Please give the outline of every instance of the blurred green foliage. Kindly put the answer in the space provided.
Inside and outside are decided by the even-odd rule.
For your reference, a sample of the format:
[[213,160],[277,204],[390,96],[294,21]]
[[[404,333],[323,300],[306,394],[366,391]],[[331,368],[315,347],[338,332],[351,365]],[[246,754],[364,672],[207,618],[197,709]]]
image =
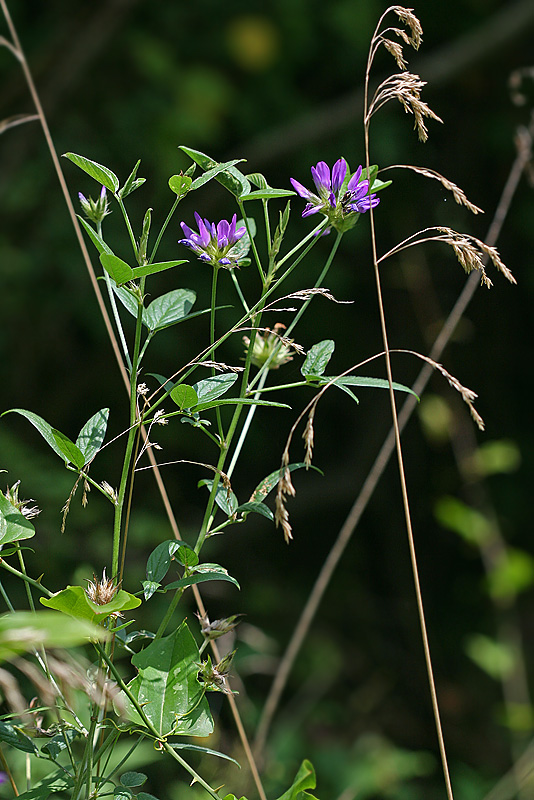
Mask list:
[[[189,165],[179,144],[207,151],[222,160],[247,156],[249,170],[266,172],[272,185],[289,188],[290,175],[308,184],[310,164],[344,155],[354,167],[362,160],[361,92],[369,39],[385,4],[376,0],[276,0],[268,4],[254,0],[142,3],[135,0],[51,1],[12,4],[11,11],[40,92],[58,152],[74,151],[111,167],[124,181],[139,157],[146,182],[132,202],[139,225],[148,205],[161,223],[172,202],[167,179]],[[534,453],[531,411],[532,270],[534,195],[524,179],[513,202],[499,245],[504,260],[517,276],[518,288],[496,278],[491,291],[479,290],[444,357],[447,368],[477,392],[488,435],[475,433],[448,386],[435,377],[431,389],[439,404],[408,427],[405,435],[407,466],[426,607],[453,779],[462,800],[480,797],[510,766],[510,733],[501,713],[502,699],[498,680],[507,649],[491,650],[503,593],[515,597],[514,619],[524,633],[523,656],[531,671],[534,663],[531,493]],[[389,468],[340,566],[296,664],[273,729],[266,761],[266,785],[271,797],[288,785],[303,757],[310,758],[319,773],[319,796],[429,800],[443,796],[396,475]],[[0,138],[0,310],[1,408],[28,407],[73,437],[94,410],[110,405],[110,434],[121,432],[125,419],[124,392],[37,122],[8,129]],[[530,106],[513,106],[506,86],[510,72],[531,65],[534,9],[521,0],[451,0],[446,7],[423,0],[414,6],[425,30],[422,50],[410,56],[410,69],[429,81],[423,97],[446,124],[430,124],[430,142],[421,146],[400,106],[388,108],[372,125],[372,159],[381,165],[410,162],[435,169],[460,185],[487,213],[474,219],[433,182],[399,171],[376,214],[381,252],[422,227],[441,223],[484,237],[512,162],[516,127],[529,121]],[[215,583],[205,597],[212,617],[247,612],[238,632],[236,670],[244,679],[239,699],[248,727],[253,728],[277,663],[316,576],[390,425],[387,394],[361,392],[359,408],[338,393],[327,393],[317,412],[315,463],[326,473],[296,476],[297,498],[290,504],[296,539],[288,548],[269,522],[258,517],[210,544],[210,556],[238,578],[243,590],[236,604],[234,590]],[[106,503],[92,495],[87,510],[73,503],[65,535],[59,534],[62,508],[72,481],[26,421],[7,417],[0,424],[0,464],[44,510],[37,523],[38,551],[27,567],[56,589],[92,576],[108,561],[111,517]],[[295,338],[307,349],[325,337],[336,340],[335,367],[341,370],[381,349],[366,219],[345,240],[328,287],[338,298],[355,301],[340,312],[319,298],[315,313],[297,329]],[[434,246],[384,264],[383,275],[391,345],[426,352],[466,279],[452,256]],[[301,399],[295,396],[293,411],[259,414],[243,465],[232,481],[242,498],[276,465]],[[171,534],[150,474],[141,472],[137,492],[143,502],[134,514],[128,591],[139,590],[148,553]],[[204,496],[195,484],[203,474],[181,464],[164,473],[186,539],[199,524]],[[160,336],[151,353],[158,373],[171,374],[177,362],[193,354],[209,323],[203,317]],[[0,118],[34,111],[18,64],[5,48],[0,51]],[[161,292],[180,286],[197,290],[199,309],[209,304],[208,272],[193,260],[160,279]],[[486,573],[475,544],[496,519],[510,549],[501,572]],[[165,452],[208,461],[210,456],[188,425],[157,431]],[[169,765],[158,761],[149,790],[162,797],[192,797]],[[208,746],[240,756],[224,701],[213,708],[221,726]],[[227,194],[210,184],[201,213],[210,218],[230,217]],[[96,192],[88,179],[64,161],[71,194]],[[149,628],[167,601],[156,595],[137,617],[138,626]],[[208,780],[221,776],[237,795],[240,778],[207,761],[200,766]],[[396,380],[410,384],[420,367],[405,356],[395,357]],[[182,234],[176,222],[160,248],[161,260],[183,257],[175,242]],[[457,471],[458,444],[475,453],[478,475]],[[102,477],[115,484],[120,455],[110,448]],[[329,246],[321,244],[306,266],[312,283]],[[140,747],[134,766],[148,770],[156,754]],[[487,438],[509,441],[509,450],[476,450]],[[226,348],[224,358],[236,364],[242,354],[237,340]],[[531,722],[514,735],[520,749],[532,736]],[[196,206],[184,201],[179,218],[191,223]],[[300,361],[284,367],[286,380],[298,379]],[[384,53],[377,65],[385,76],[394,64]],[[119,219],[110,217],[109,226],[125,245]],[[308,284],[303,271],[292,288]],[[484,500],[476,490],[484,478]]]

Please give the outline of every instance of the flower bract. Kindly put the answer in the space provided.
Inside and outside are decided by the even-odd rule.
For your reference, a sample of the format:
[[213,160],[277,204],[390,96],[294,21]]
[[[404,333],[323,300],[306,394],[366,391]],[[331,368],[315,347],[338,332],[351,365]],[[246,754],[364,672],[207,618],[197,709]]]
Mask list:
[[228,269],[238,266],[238,258],[232,255],[232,250],[236,244],[244,235],[247,229],[243,226],[236,229],[237,218],[235,213],[230,223],[226,220],[221,220],[217,225],[208,221],[195,212],[195,217],[198,228],[198,233],[194,232],[185,222],[181,222],[181,226],[186,238],[179,240],[179,244],[183,244],[193,250],[199,259],[216,267],[224,267]]

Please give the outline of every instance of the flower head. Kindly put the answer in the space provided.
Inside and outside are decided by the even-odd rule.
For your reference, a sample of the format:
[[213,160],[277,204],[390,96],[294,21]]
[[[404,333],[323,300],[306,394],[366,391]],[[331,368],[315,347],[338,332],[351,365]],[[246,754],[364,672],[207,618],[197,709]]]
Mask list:
[[86,198],[80,191],[78,195],[82,209],[88,219],[97,224],[101,222],[106,215],[110,214],[109,205],[106,192],[106,187],[102,186],[101,192],[99,198],[94,201],[92,197]]
[[29,506],[30,503],[35,502],[31,499],[21,500],[19,496],[20,479],[11,487],[7,486],[6,490],[5,497],[17,511],[21,513],[25,518],[29,520],[39,515],[41,510],[36,506]]
[[238,258],[232,254],[232,250],[238,241],[242,238],[246,231],[244,226],[236,229],[237,218],[235,213],[230,223],[223,219],[216,225],[203,218],[195,211],[195,217],[198,227],[198,233],[194,232],[185,222],[181,222],[182,229],[186,237],[178,242],[192,249],[197,255],[199,259],[212,265],[218,267],[222,266],[228,269],[238,266]]
[[331,172],[326,162],[318,162],[316,166],[311,168],[312,177],[318,194],[310,191],[294,178],[290,179],[295,191],[308,202],[301,216],[305,217],[318,213],[322,213],[327,217],[329,225],[325,233],[330,232],[331,226],[340,231],[348,230],[355,224],[359,214],[363,213],[376,206],[380,201],[375,194],[369,194],[369,181],[361,178],[363,171],[361,165],[347,182],[347,162],[341,157],[334,165]]
[[[281,332],[286,328],[282,323],[275,323],[273,330],[265,327],[263,334],[258,332],[254,340],[253,350],[251,358],[252,363],[258,367],[262,367],[265,362],[269,360],[269,369],[277,369],[282,365],[292,360],[293,356],[292,353],[300,349],[300,345],[294,345],[294,341],[283,336]],[[250,343],[250,338],[244,335],[243,341],[248,350]]]

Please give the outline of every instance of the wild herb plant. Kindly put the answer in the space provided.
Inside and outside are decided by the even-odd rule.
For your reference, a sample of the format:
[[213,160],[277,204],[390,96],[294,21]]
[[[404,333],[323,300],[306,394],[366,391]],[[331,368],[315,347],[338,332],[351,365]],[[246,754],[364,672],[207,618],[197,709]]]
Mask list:
[[[54,793],[79,799],[101,796],[150,800],[146,775],[128,769],[128,760],[145,740],[214,798],[235,796],[205,781],[187,757],[196,753],[228,760],[230,756],[197,743],[215,729],[208,693],[221,692],[231,705],[258,795],[265,798],[260,774],[240,719],[231,683],[233,652],[220,653],[216,641],[240,624],[237,609],[229,607],[226,619],[210,620],[198,587],[206,581],[223,581],[239,589],[239,576],[210,561],[210,539],[261,514],[280,527],[288,544],[293,536],[287,500],[294,495],[292,471],[312,468],[315,417],[324,392],[338,389],[357,403],[356,390],[385,389],[389,391],[407,531],[433,709],[448,797],[452,793],[417,568],[395,395],[412,390],[394,381],[379,271],[385,260],[417,245],[433,242],[448,244],[467,273],[475,270],[486,287],[492,284],[484,268],[487,257],[508,280],[515,281],[493,246],[447,227],[433,227],[411,234],[380,257],[374,219],[386,211],[389,181],[378,177],[383,171],[371,163],[371,121],[383,106],[395,98],[413,118],[420,140],[427,140],[426,120],[441,121],[421,98],[424,82],[406,70],[404,44],[419,49],[423,30],[412,10],[392,5],[382,16],[372,37],[365,77],[364,152],[356,169],[342,156],[331,167],[321,160],[311,168],[313,191],[303,176],[291,177],[292,188],[273,188],[263,174],[244,171],[242,158],[221,162],[188,146],[181,146],[192,166],[168,179],[173,201],[161,229],[152,231],[153,209],[148,208],[138,231],[133,224],[131,210],[145,179],[138,176],[139,161],[124,182],[109,168],[70,151],[64,157],[96,182],[95,198],[79,193],[80,213],[72,220],[99,255],[117,354],[128,380],[127,420],[122,435],[107,439],[108,408],[97,409],[74,438],[29,409],[6,409],[1,416],[16,413],[30,422],[73,477],[73,487],[63,510],[63,527],[78,489],[86,505],[90,491],[100,493],[109,504],[109,556],[99,575],[85,585],[48,586],[46,574],[30,574],[25,561],[26,540],[34,537],[37,509],[20,498],[18,481],[0,495],[0,564],[6,573],[26,586],[27,609],[14,608],[9,581],[0,585],[8,611],[0,620],[0,657],[11,662],[32,683],[39,698],[28,703],[6,668],[0,672],[0,681],[8,709],[0,723],[1,759],[5,775],[19,798],[45,798]],[[326,286],[342,237],[362,235],[361,216],[369,222],[383,351],[348,366],[340,375],[326,374],[335,345],[331,339],[302,344],[294,338],[297,325],[312,303],[339,303]],[[175,538],[154,542],[142,586],[132,585],[129,576],[129,527],[137,503],[136,478],[139,470],[152,469],[165,493],[159,468],[168,463],[187,463],[204,474],[200,484],[208,489],[203,519],[194,541],[182,540],[168,505]],[[273,472],[257,476],[256,488],[246,501],[231,480],[258,407],[286,408],[284,390],[299,388],[314,395],[297,414],[282,455],[273,452]],[[186,337],[188,321],[205,314],[208,332],[194,357],[165,376],[149,361],[154,337]],[[178,444],[181,424],[188,424],[213,448],[210,464],[193,460],[180,451],[161,458],[156,441],[158,426],[175,425]],[[180,285],[180,265],[190,258],[198,259],[198,282],[211,281],[211,307],[196,310],[196,290],[182,287],[158,294],[158,273],[173,269]],[[168,596],[167,608],[155,631],[135,630],[135,609],[159,593]],[[157,260],[162,237],[176,237],[179,204],[198,191],[195,219],[181,219],[175,260]],[[203,195],[216,183],[228,192],[228,218],[213,222],[202,215]],[[315,787],[314,767],[306,759],[282,800],[306,799]],[[371,71],[376,54],[385,47],[400,68],[370,95]],[[473,404],[476,396],[432,358],[412,352],[442,374],[466,402],[478,427],[484,425]],[[329,254],[312,287],[305,267],[307,254],[327,235],[332,242]],[[429,168],[400,165],[438,182],[462,205],[477,213],[460,188]],[[221,330],[219,294],[220,282],[231,282],[235,291],[232,325]],[[106,220],[112,204],[126,227],[129,251],[121,251],[108,234]],[[194,594],[200,620],[177,623],[179,604],[187,591]],[[360,374],[366,363],[384,358],[387,379],[371,378]],[[107,447],[122,448],[122,468],[119,475],[108,474]],[[301,380],[283,383],[283,365],[300,357]],[[48,648],[70,648],[85,642],[90,664]],[[240,286],[242,270],[254,270],[257,289],[252,296]],[[290,457],[295,431],[303,429],[304,455]],[[28,68],[13,28],[11,42],[2,41]],[[303,232],[297,245],[286,247],[288,225]],[[286,292],[288,277],[302,275],[303,289]],[[243,346],[243,360],[221,361],[220,352],[237,352]],[[134,318],[134,336],[129,336],[128,316]],[[286,320],[271,325],[273,313]],[[24,778],[17,752],[24,754]],[[46,121],[35,101],[46,134]]]

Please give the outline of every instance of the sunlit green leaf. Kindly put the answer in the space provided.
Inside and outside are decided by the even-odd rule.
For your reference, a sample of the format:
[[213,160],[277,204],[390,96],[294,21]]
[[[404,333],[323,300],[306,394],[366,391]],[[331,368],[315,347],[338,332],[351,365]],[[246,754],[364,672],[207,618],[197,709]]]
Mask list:
[[314,789],[316,786],[316,780],[315,771],[310,761],[304,760],[301,765],[291,787],[277,800],[304,800],[308,798],[314,797],[306,791],[309,789]]
[[100,164],[75,153],[68,152],[62,155],[65,157],[93,178],[100,184],[104,186],[112,192],[116,192],[119,187],[119,181],[116,175],[108,168]]
[[189,263],[185,259],[165,262],[157,262],[133,268],[133,278],[136,279],[145,276],[155,274],[185,263]]
[[196,293],[188,289],[175,289],[153,300],[146,309],[143,320],[149,329],[154,331],[162,329],[182,320],[188,315],[196,300]]
[[[281,470],[277,469],[260,482],[252,494],[249,502],[259,503],[264,499],[277,484],[281,476]],[[287,469],[291,472],[295,470],[304,468],[313,469],[322,475],[322,471],[312,465],[308,466],[303,462],[289,464],[285,469]]]
[[194,568],[194,573],[167,585],[164,589],[171,590],[181,588],[185,588],[191,585],[214,580],[219,581],[226,581],[232,583],[239,589],[239,584],[221,565],[204,563],[199,565]]
[[225,373],[214,376],[210,378],[201,380],[194,384],[193,387],[197,394],[198,402],[205,402],[213,400],[224,394],[234,384],[238,377],[236,373]]
[[0,741],[22,752],[35,754],[37,750],[31,738],[24,733],[9,722],[0,720]]
[[[216,489],[215,502],[228,516],[234,516],[239,504],[237,498],[233,492],[225,487],[221,482],[219,482]],[[206,486],[211,493],[213,483],[213,479],[204,479],[199,482],[198,486]]]
[[257,513],[273,521],[274,516],[270,508],[266,504],[259,502],[248,502],[237,507],[236,513],[248,514],[249,513]]
[[[155,640],[132,658],[132,665],[138,669],[138,674],[129,685],[129,689],[150,721],[162,737],[171,734],[198,736],[209,736],[213,729],[213,723],[203,688],[197,678],[199,669],[200,655],[195,641],[185,622],[169,636]],[[138,712],[124,694],[121,699],[125,707],[125,712],[130,720],[138,725],[143,724]]]
[[319,376],[323,374],[335,348],[335,342],[332,340],[324,340],[314,345],[309,351],[301,368],[301,373],[304,377],[313,376]]
[[95,413],[82,428],[76,440],[76,445],[82,453],[86,464],[92,460],[101,447],[106,433],[109,414],[109,408],[104,408]]
[[125,283],[133,279],[134,275],[132,268],[125,262],[116,255],[105,252],[100,254],[100,260],[103,267],[118,285]]
[[61,612],[77,619],[88,620],[96,624],[102,623],[111,615],[136,608],[141,604],[141,600],[123,589],[118,590],[111,601],[103,605],[99,605],[89,599],[83,587],[79,586],[68,586],[67,588],[54,594],[49,598],[40,598],[40,602],[47,607]]
[[178,405],[180,409],[189,409],[196,405],[198,398],[194,388],[186,384],[179,384],[172,389],[170,393],[171,399]]
[[64,434],[56,429],[52,428],[52,434],[66,462],[69,462],[75,465],[78,469],[82,469],[85,463],[85,459],[84,455],[76,445]]

